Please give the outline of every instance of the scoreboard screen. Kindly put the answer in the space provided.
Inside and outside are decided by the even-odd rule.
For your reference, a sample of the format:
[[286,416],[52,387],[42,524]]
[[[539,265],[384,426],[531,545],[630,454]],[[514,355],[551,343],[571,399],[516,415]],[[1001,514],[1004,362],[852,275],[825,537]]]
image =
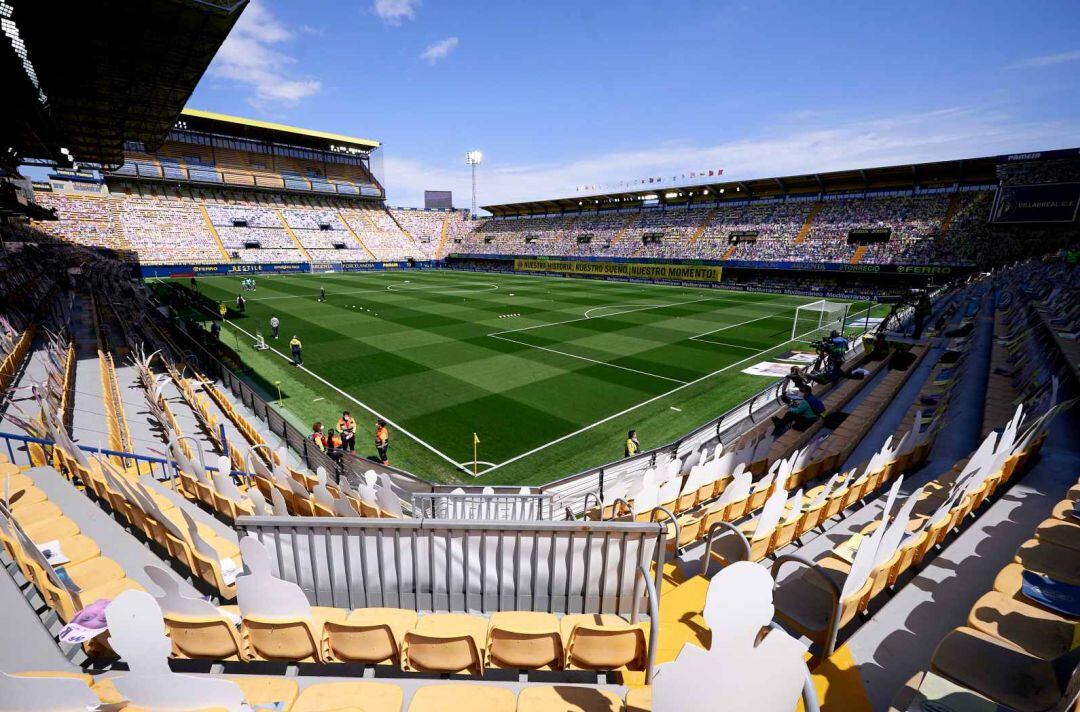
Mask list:
[[1068,223],[1076,221],[1080,196],[1080,183],[1054,183],[1037,185],[1004,185],[999,187],[992,211],[991,221],[995,223]]
[[425,190],[424,197],[424,201],[425,209],[435,209],[448,210],[453,209],[452,191]]

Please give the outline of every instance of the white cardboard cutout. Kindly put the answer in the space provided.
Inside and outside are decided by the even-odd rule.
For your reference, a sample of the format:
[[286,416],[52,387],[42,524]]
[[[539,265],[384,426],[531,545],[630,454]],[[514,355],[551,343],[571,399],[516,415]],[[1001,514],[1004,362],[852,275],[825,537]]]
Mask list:
[[231,711],[239,711],[244,703],[243,691],[234,683],[224,680],[200,676],[181,675],[172,672],[167,665],[171,644],[165,633],[163,618],[157,602],[145,591],[126,590],[107,605],[105,613],[109,626],[109,643],[128,665],[131,672],[113,679],[117,691],[134,705],[164,712],[181,712],[194,709],[220,708]]
[[346,499],[338,499],[333,501],[333,508],[336,515],[341,517],[350,518],[359,516],[357,512],[356,512]]
[[770,536],[778,524],[783,513],[787,498],[787,493],[782,486],[778,486],[767,499],[757,520],[755,530],[750,540],[759,540]]
[[150,579],[162,590],[163,594],[155,599],[162,613],[166,615],[180,615],[204,618],[222,617],[221,611],[210,602],[200,597],[186,595],[180,591],[179,583],[165,570],[153,565],[145,565],[144,570]]
[[253,506],[254,515],[259,516],[269,516],[272,514],[262,493],[257,487],[251,487],[248,491],[247,495]]
[[840,477],[840,473],[834,474],[818,492],[808,505],[809,510],[825,499],[828,495],[832,493],[837,485],[837,482]]
[[684,646],[675,661],[658,666],[652,687],[653,709],[688,712],[792,712],[799,698],[808,672],[803,658],[807,647],[782,630],[772,629],[761,643],[757,642],[761,629],[770,624],[773,616],[772,592],[773,582],[768,570],[756,563],[740,561],[726,567],[710,580],[703,614],[712,634],[711,646],[707,651],[690,644]]
[[920,487],[917,491],[908,496],[893,519],[881,541],[874,559],[874,567],[879,566],[889,560],[898,549],[906,533],[912,510],[917,503],[923,488]]
[[233,502],[240,504],[245,504],[245,497],[233,481],[231,476],[219,470],[211,473],[214,487],[217,493]]
[[723,491],[717,502],[717,505],[722,505],[744,499],[749,495],[752,484],[752,474],[746,470],[744,464],[740,463],[736,469],[734,474],[732,480]]
[[681,490],[681,494],[690,494],[696,491],[707,482],[708,475],[706,466],[702,464],[697,464],[692,467]]
[[253,536],[249,535],[240,540],[241,555],[246,569],[249,573],[239,576],[236,581],[237,601],[242,616],[252,616],[289,619],[304,618],[312,619],[310,604],[301,588],[294,583],[277,578],[273,575],[269,551]]
[[736,458],[738,453],[733,450],[725,450],[719,457],[714,460],[714,471],[718,478],[731,475],[737,463]]
[[667,505],[673,502],[678,498],[681,491],[681,480],[677,477],[668,481],[662,485],[657,493],[657,502],[661,505]]
[[378,505],[383,511],[388,513],[395,517],[400,518],[404,516],[401,506],[401,501],[393,491],[391,479],[388,474],[384,473],[380,476],[380,486],[377,491]]
[[312,493],[313,499],[319,504],[329,509],[333,509],[337,500],[334,498],[324,484],[316,484],[313,488]]
[[851,568],[842,588],[840,597],[841,601],[861,588],[868,578],[873,569],[879,544],[884,536],[890,512],[898,493],[902,478],[898,478],[890,490],[877,529],[860,546],[854,558]]
[[273,515],[286,517],[291,516],[284,498],[280,491],[275,486],[271,490],[271,499]]
[[14,676],[0,671],[0,712],[85,712],[96,709],[101,703],[93,691],[82,680],[72,678],[26,677]]
[[643,490],[636,495],[633,502],[633,513],[636,515],[642,513],[650,512],[659,504],[657,488],[654,487]]

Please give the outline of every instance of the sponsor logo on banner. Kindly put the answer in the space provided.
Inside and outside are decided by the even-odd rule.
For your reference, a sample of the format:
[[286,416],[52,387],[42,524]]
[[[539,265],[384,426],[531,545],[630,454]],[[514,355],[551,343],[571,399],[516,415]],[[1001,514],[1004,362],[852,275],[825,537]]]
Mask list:
[[558,273],[643,279],[681,280],[699,282],[720,282],[722,273],[722,266],[708,266],[667,264],[564,261],[514,259],[514,271],[558,272]]

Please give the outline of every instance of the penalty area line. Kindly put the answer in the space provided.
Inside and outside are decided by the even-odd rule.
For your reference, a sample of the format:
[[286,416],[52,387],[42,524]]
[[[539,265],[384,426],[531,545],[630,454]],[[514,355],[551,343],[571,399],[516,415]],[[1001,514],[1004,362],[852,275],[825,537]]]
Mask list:
[[537,447],[513,457],[486,470],[481,474],[486,474],[572,438],[629,413],[680,391],[690,386],[695,385],[786,345],[799,338],[794,339],[788,339],[751,354],[747,357],[686,383],[615,413]]
[[610,367],[676,383],[686,384],[686,381],[623,366],[546,347],[526,343],[495,334],[488,334],[489,337],[515,344],[589,362],[600,365]]

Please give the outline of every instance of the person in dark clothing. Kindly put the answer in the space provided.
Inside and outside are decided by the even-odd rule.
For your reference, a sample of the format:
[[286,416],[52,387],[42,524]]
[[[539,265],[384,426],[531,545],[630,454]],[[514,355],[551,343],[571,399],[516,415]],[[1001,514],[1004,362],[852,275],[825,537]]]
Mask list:
[[192,290],[194,291],[198,291],[197,281],[195,277],[193,275],[190,279],[190,285]]
[[336,461],[341,459],[343,453],[342,446],[342,441],[333,428],[329,428],[324,437],[325,453]]
[[797,366],[792,366],[790,369],[788,378],[792,385],[797,389],[802,389],[802,387],[808,385],[809,383],[806,376],[801,368]]
[[320,302],[325,302],[326,298],[325,288],[324,287],[320,287],[319,303]]
[[349,411],[343,411],[342,415],[338,422],[338,429],[341,436],[342,446],[342,450],[355,451],[355,438],[356,424]]
[[803,428],[807,427],[823,416],[826,410],[822,401],[813,394],[812,390],[808,385],[804,385],[800,389],[801,398],[789,399],[785,396],[782,397],[788,405],[788,409],[782,417],[773,416],[772,421],[774,425],[773,435],[779,435],[793,425],[797,425]]
[[238,312],[243,313],[245,310],[246,301],[242,294],[238,294],[236,300],[237,308]]
[[302,349],[302,343],[295,334],[289,343],[291,349],[293,364],[296,366],[303,366]]
[[383,465],[388,465],[388,458],[389,436],[386,420],[378,420],[375,435],[375,444],[378,454],[379,459]]
[[210,329],[212,335],[215,340],[219,340],[220,336],[221,327],[220,322],[216,321],[212,321]]

